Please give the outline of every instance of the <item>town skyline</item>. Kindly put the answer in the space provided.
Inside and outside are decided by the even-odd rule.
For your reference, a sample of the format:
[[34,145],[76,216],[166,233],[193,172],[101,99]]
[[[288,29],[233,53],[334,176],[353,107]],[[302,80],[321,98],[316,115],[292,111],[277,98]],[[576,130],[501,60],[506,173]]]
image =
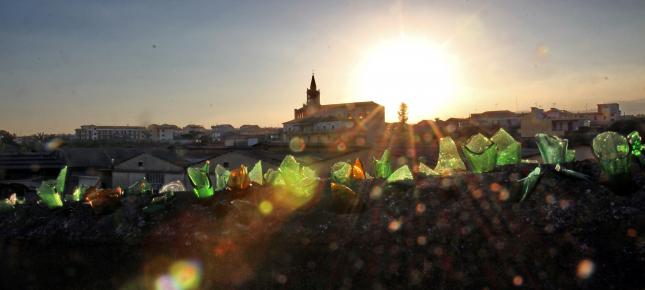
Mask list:
[[[410,103],[410,123],[434,118],[466,117],[471,113],[495,110],[527,111],[537,103],[544,108],[556,107],[573,111],[594,110],[594,104],[618,102],[626,114],[642,113],[645,106],[645,42],[640,35],[645,27],[645,4],[636,2],[517,3],[510,1],[426,2],[422,1],[332,2],[323,4],[314,2],[237,3],[215,2],[156,3],[152,5],[74,1],[67,1],[71,5],[37,4],[31,1],[0,4],[0,33],[5,40],[0,51],[0,123],[3,129],[23,136],[38,132],[69,133],[82,124],[110,125],[187,124],[213,125],[218,124],[255,124],[279,128],[302,102],[312,70],[317,78],[323,102],[327,104],[372,101],[385,106],[387,122],[396,121],[397,103]],[[429,70],[413,66],[419,60],[428,64]]]

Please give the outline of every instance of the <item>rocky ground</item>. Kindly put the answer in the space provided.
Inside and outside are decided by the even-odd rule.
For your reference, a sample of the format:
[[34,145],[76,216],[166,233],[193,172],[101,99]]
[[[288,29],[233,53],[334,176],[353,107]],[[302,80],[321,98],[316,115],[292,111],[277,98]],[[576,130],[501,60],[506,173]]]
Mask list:
[[323,289],[336,288],[373,289],[413,288],[426,289],[645,289],[645,173],[635,166],[631,183],[618,188],[605,186],[595,163],[587,160],[566,166],[589,175],[591,180],[583,180],[561,174],[545,166],[536,190],[520,204],[517,179],[526,175],[535,165],[510,166],[489,174],[460,174],[450,177],[419,178],[409,184],[386,185],[375,179],[356,186],[362,202],[352,208],[341,208],[333,201],[325,183],[321,183],[319,194],[303,206],[291,204],[286,193],[266,187],[256,187],[246,192],[224,193],[210,200],[197,200],[188,192],[178,194],[165,206],[152,211],[143,211],[150,198],[137,196],[125,197],[117,209],[97,214],[87,205],[76,203],[53,210],[35,205],[21,205],[12,211],[0,213],[0,274],[0,289],[130,289],[153,288],[176,261],[189,261],[199,267],[201,289],[260,288]]

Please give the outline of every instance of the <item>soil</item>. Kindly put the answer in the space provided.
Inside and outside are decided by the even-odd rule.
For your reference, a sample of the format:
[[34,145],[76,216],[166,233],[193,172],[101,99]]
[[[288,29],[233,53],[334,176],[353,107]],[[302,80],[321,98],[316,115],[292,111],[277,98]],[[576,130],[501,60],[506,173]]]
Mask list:
[[0,213],[0,289],[151,289],[176,261],[189,261],[200,268],[199,289],[256,289],[279,288],[304,289],[392,289],[403,288],[436,289],[645,289],[645,172],[634,164],[632,180],[618,186],[607,186],[594,161],[583,161],[563,166],[589,175],[588,181],[565,175],[544,164],[538,187],[521,203],[519,180],[537,165],[508,166],[487,174],[460,173],[449,177],[418,177],[413,182],[387,185],[381,180],[366,181],[353,185],[359,201],[334,200],[326,182],[321,182],[318,193],[309,201],[299,201],[280,189],[258,186],[243,192],[218,193],[210,200],[197,200],[190,192],[179,192],[166,204],[144,211],[150,200],[148,196],[125,196],[118,207],[97,214],[89,205],[74,202],[53,210],[34,204],[19,205],[13,210]]

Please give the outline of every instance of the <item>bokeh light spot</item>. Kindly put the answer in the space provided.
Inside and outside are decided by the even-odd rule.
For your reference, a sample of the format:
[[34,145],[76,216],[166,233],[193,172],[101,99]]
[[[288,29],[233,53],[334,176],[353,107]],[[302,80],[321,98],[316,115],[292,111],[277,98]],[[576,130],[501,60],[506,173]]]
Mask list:
[[271,202],[264,200],[259,204],[259,206],[258,207],[260,212],[264,215],[269,215],[273,210],[273,205]]
[[586,279],[590,277],[593,273],[595,267],[594,263],[591,260],[587,259],[583,259],[585,260],[580,261],[577,267],[577,277],[580,279]]
[[294,137],[290,140],[289,145],[289,147],[292,152],[296,152],[296,153],[304,151],[304,150],[306,146],[304,139],[300,137]]

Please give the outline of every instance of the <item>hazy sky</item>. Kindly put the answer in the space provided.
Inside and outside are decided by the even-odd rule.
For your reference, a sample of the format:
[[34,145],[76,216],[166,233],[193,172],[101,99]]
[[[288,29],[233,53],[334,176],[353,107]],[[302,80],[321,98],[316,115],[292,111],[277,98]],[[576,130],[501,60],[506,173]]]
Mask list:
[[[311,74],[314,69],[323,103],[372,100],[382,100],[382,96],[363,96],[356,83],[362,72],[358,68],[364,54],[380,42],[405,35],[430,39],[458,60],[459,92],[434,103],[435,108],[426,110],[421,105],[411,108],[411,121],[467,115],[472,112],[496,109],[526,110],[536,104],[545,107],[555,106],[575,110],[593,109],[597,102],[640,99],[645,97],[645,1],[257,1],[90,1],[0,1],[0,128],[21,134],[38,132],[70,132],[81,124],[129,124],[172,123],[182,126],[191,122],[208,126],[220,123],[278,125],[293,117],[293,109],[303,103]],[[392,116],[396,108],[387,107],[388,116]]]

